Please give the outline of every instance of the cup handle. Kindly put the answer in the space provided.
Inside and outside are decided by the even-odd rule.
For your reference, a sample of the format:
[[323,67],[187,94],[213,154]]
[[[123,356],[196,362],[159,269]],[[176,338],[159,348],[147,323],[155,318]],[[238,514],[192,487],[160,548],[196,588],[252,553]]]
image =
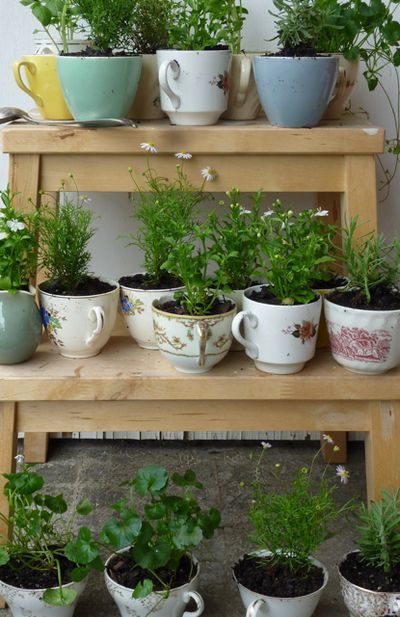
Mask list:
[[199,321],[197,324],[197,330],[199,337],[199,354],[198,367],[205,367],[205,357],[208,328],[206,321]]
[[175,110],[179,109],[181,105],[181,100],[179,96],[171,89],[168,79],[168,70],[171,69],[172,79],[177,80],[180,74],[180,64],[175,60],[166,61],[161,64],[159,71],[159,79],[160,85],[170,100]]
[[14,77],[19,87],[26,93],[31,97],[32,97],[38,106],[39,107],[43,107],[43,102],[42,98],[34,93],[27,87],[23,81],[20,71],[22,66],[25,66],[28,71],[33,75],[36,73],[36,66],[34,63],[27,61],[18,61],[13,63],[13,71]]
[[251,73],[252,67],[251,59],[246,56],[241,56],[240,74],[239,85],[236,97],[235,104],[237,107],[241,107],[244,104],[248,90]]
[[91,321],[95,322],[95,327],[91,335],[86,338],[86,345],[91,346],[98,338],[103,330],[104,326],[105,317],[103,307],[95,306],[90,308],[88,316]]
[[253,359],[257,359],[259,354],[257,345],[254,343],[245,339],[242,335],[240,331],[240,325],[244,318],[246,318],[251,329],[255,329],[258,324],[258,319],[255,315],[248,311],[240,311],[234,318],[232,324],[232,333],[236,340],[243,345],[247,351],[247,354]]
[[256,599],[248,606],[246,614],[246,617],[256,617],[261,606],[265,604],[265,601],[262,599]]
[[185,611],[182,617],[199,617],[203,613],[204,609],[204,602],[202,596],[198,592],[194,591],[186,591],[183,595],[183,599],[186,604],[192,599],[196,602],[196,610],[193,612]]
[[35,55],[54,55],[54,52],[51,47],[50,48],[47,44],[43,44],[45,45],[42,45],[36,50]]

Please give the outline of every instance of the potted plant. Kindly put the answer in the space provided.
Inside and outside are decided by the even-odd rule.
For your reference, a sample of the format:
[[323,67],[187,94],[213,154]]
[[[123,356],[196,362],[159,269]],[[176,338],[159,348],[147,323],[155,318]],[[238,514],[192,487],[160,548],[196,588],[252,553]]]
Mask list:
[[346,272],[347,282],[345,289],[333,292],[324,298],[324,306],[328,329],[331,349],[334,358],[339,364],[352,371],[368,374],[379,374],[397,366],[400,362],[400,292],[398,288],[400,273],[400,247],[398,239],[386,243],[383,236],[371,232],[357,238],[359,230],[358,220],[354,217],[344,229],[343,252],[342,257]]
[[[168,49],[157,50],[161,101],[161,107],[167,114],[172,124],[189,125],[207,125],[216,124],[222,113],[227,109],[229,86],[229,66],[231,54],[227,42],[235,35],[242,22],[243,10],[236,0],[176,0],[172,1],[169,31]],[[235,32],[230,31],[233,24]]]
[[[134,477],[124,484],[128,490],[128,496],[112,506],[114,514],[105,524],[101,533],[102,540],[115,551],[106,562],[105,574],[106,586],[117,605],[122,617],[134,614],[140,617],[146,617],[154,612],[161,617],[173,615],[186,615],[199,616],[203,611],[204,605],[201,595],[197,592],[200,567],[192,552],[205,540],[212,537],[220,522],[220,513],[216,508],[202,509],[195,494],[196,490],[204,489],[190,468],[183,474],[170,474],[160,465],[149,465],[139,469]],[[190,599],[196,603],[195,612],[183,612]]]
[[189,373],[203,373],[208,371],[225,357],[232,343],[231,324],[236,311],[236,306],[233,300],[224,296],[225,282],[221,271],[211,272],[211,267],[216,261],[215,248],[212,244],[212,229],[207,220],[200,224],[195,224],[189,236],[185,237],[170,245],[169,254],[163,268],[177,276],[182,282],[184,288],[173,295],[162,296],[153,302],[153,321],[155,337],[160,351],[173,365],[179,371]]
[[[252,198],[252,203],[249,210],[241,204],[240,190],[234,187],[225,193],[229,199],[229,209],[227,214],[222,216],[217,212],[208,214],[208,222],[212,244],[212,254],[218,270],[217,278],[222,282],[224,289],[235,302],[238,311],[242,310],[244,290],[256,283],[258,270],[261,264],[261,254],[260,243],[263,226],[260,216],[261,192],[257,192]],[[243,347],[234,340],[231,350],[243,350]],[[219,206],[225,206],[224,201],[220,201]]]
[[[72,616],[79,597],[84,589],[87,575],[92,568],[102,571],[103,566],[98,554],[98,548],[88,527],[81,527],[78,533],[74,532],[77,516],[87,516],[92,510],[92,504],[85,498],[79,502],[73,513],[69,512],[67,504],[62,494],[55,496],[43,493],[44,479],[28,465],[23,465],[22,470],[12,474],[3,474],[7,481],[4,488],[11,514],[7,516],[0,512],[0,520],[8,531],[8,537],[1,537],[0,554],[0,594],[7,601],[13,617],[24,615],[41,615],[41,617]],[[19,462],[23,462],[23,455],[17,455]]]
[[87,25],[88,35],[92,42],[86,50],[72,54],[64,54],[57,57],[57,69],[62,89],[69,108],[75,120],[92,120],[108,118],[122,118],[126,116],[134,100],[141,72],[141,58],[135,54],[134,43],[134,14],[132,0],[74,0],[78,15]]
[[[58,78],[56,56],[57,54],[82,49],[82,41],[74,39],[74,35],[81,29],[77,12],[73,0],[20,0],[22,5],[30,7],[33,15],[38,21],[47,39],[39,41],[35,55],[24,55],[22,60],[14,63],[13,68],[14,76],[18,86],[34,100],[38,110],[45,119],[66,120],[73,118],[65,101]],[[25,70],[25,75],[28,85],[25,84],[21,73],[22,66]]]
[[[133,216],[141,224],[136,232],[128,235],[129,244],[136,246],[143,251],[145,272],[126,275],[119,279],[120,289],[120,303],[122,312],[130,333],[141,347],[152,349],[158,349],[154,334],[151,304],[164,293],[172,292],[183,286],[180,278],[163,267],[168,258],[170,247],[188,235],[193,226],[196,207],[206,198],[204,191],[205,179],[200,188],[194,187],[190,182],[184,169],[184,165],[191,157],[190,153],[176,153],[177,163],[175,167],[176,178],[170,179],[156,175],[147,156],[147,168],[144,173],[145,187],[140,186],[131,169],[129,170],[136,189],[133,199]],[[157,150],[154,144],[143,143],[142,148],[150,154],[155,154]]]
[[[233,335],[246,349],[246,354],[255,360],[256,367],[262,371],[279,374],[286,374],[298,372],[304,367],[305,362],[314,356],[321,308],[321,297],[312,290],[312,283],[318,278],[321,265],[331,262],[332,258],[320,249],[325,243],[325,236],[320,231],[318,220],[322,214],[321,210],[305,210],[296,215],[290,210],[286,211],[278,199],[262,217],[264,227],[261,242],[261,249],[264,259],[260,272],[267,285],[249,287],[245,292],[243,300],[243,309],[235,318],[232,325]],[[240,324],[244,320],[244,337],[240,331]]]
[[118,305],[119,285],[115,281],[103,280],[91,275],[89,271],[90,253],[87,248],[87,244],[96,231],[91,226],[93,213],[83,207],[87,198],[79,197],[74,201],[64,194],[63,205],[56,208],[47,208],[41,224],[41,241],[39,255],[39,261],[48,279],[38,286],[42,319],[52,346],[62,356],[76,358],[85,358],[97,355],[108,341],[115,323]]
[[134,25],[134,41],[136,53],[142,56],[142,69],[136,95],[132,106],[127,116],[136,120],[155,120],[165,118],[165,114],[161,109],[156,50],[167,47],[169,32],[169,24],[171,5],[171,0],[135,0],[133,7],[134,15],[133,19]]
[[318,4],[313,0],[273,0],[278,13],[273,13],[280,49],[277,53],[272,53],[254,57],[254,69],[257,88],[263,108],[271,124],[288,127],[311,127],[317,125],[321,119],[330,99],[336,81],[338,70],[338,57],[318,54],[314,46],[314,39],[322,31],[330,32],[334,24],[334,10],[323,3]]
[[[324,565],[312,556],[324,541],[334,535],[330,525],[352,507],[352,500],[340,506],[335,502],[334,495],[338,485],[327,475],[328,465],[319,475],[316,469],[317,458],[328,441],[333,442],[329,435],[325,435],[323,445],[314,456],[310,465],[300,468],[287,488],[273,490],[269,486],[271,473],[278,487],[282,486],[280,479],[281,466],[278,462],[270,473],[266,473],[262,464],[266,450],[271,447],[267,442],[262,442],[262,450],[257,460],[254,480],[251,486],[251,503],[248,514],[253,530],[251,538],[259,550],[245,555],[233,566],[233,575],[249,617],[267,614],[271,617],[310,617],[314,611],[328,580],[328,572]],[[338,466],[336,472],[344,483],[348,481],[349,473],[343,466]]]
[[36,289],[28,284],[36,275],[37,250],[38,213],[26,214],[16,210],[13,206],[13,200],[16,194],[8,188],[0,193],[0,312],[2,316],[0,323],[0,364],[13,364],[25,361],[31,357],[40,341],[42,329],[39,310],[35,302]]
[[338,570],[341,589],[345,604],[351,615],[355,617],[374,617],[378,615],[398,615],[400,610],[399,590],[400,550],[400,490],[389,491],[383,487],[380,501],[370,503],[368,508],[362,503],[356,513],[355,525],[358,536],[356,543],[359,549],[347,553],[338,565]]

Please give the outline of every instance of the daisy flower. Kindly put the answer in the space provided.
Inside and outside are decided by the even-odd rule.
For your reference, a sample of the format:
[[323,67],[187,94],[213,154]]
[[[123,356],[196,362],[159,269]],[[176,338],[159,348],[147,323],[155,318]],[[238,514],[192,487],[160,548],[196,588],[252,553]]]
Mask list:
[[314,214],[315,217],[324,217],[329,215],[329,211],[327,210],[323,210],[319,207]]
[[11,219],[6,222],[6,224],[10,230],[14,232],[25,229],[25,225],[24,223],[19,221],[16,219]]
[[141,148],[147,152],[154,154],[157,153],[157,149],[154,143],[150,142],[142,142],[140,145]]
[[174,153],[176,154],[174,156],[178,159],[190,160],[192,158],[192,154],[186,151],[180,151],[182,152]]
[[8,236],[9,235],[5,232],[0,232],[0,240],[3,240],[7,238]]
[[251,214],[251,211],[241,206],[239,210],[240,215]]
[[329,444],[334,444],[334,442],[332,438],[329,434],[323,434],[322,436],[323,440],[327,442]]
[[268,449],[272,447],[270,443],[268,442],[262,441],[261,444],[263,449]]
[[274,213],[274,211],[270,209],[270,210],[265,211],[261,216],[261,218],[268,218],[268,217],[273,215]]
[[0,211],[0,218],[5,218],[6,214],[5,216],[5,213]]
[[347,484],[349,479],[350,475],[348,471],[343,465],[338,465],[336,468],[336,474],[340,479],[341,483],[346,484]]
[[18,464],[23,464],[24,462],[24,455],[22,454],[17,454],[14,458]]
[[201,174],[205,180],[207,182],[215,180],[218,174],[214,167],[208,166],[201,170]]

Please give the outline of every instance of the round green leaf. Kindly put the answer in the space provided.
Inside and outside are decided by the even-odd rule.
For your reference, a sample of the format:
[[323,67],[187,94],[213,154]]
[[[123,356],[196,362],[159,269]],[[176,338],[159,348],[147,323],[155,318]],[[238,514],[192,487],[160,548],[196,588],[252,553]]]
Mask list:
[[151,580],[147,579],[146,579],[137,584],[132,594],[132,598],[138,599],[147,597],[153,590],[153,584]]
[[85,516],[86,516],[92,512],[93,508],[92,504],[89,499],[85,498],[79,502],[79,503],[76,508],[76,510],[80,515]]
[[139,496],[144,496],[149,493],[152,494],[162,491],[166,486],[168,482],[168,475],[166,471],[162,466],[156,465],[151,465],[143,467],[139,470],[132,483],[132,484]]
[[44,592],[43,597],[43,601],[50,605],[57,606],[68,606],[72,604],[76,598],[77,594],[75,590],[68,588],[68,589],[60,587],[62,588],[56,588],[48,589]]
[[141,529],[142,523],[140,518],[132,514],[131,516],[127,516],[121,521],[113,517],[108,520],[104,526],[101,534],[105,541],[110,544],[118,550],[134,543]]

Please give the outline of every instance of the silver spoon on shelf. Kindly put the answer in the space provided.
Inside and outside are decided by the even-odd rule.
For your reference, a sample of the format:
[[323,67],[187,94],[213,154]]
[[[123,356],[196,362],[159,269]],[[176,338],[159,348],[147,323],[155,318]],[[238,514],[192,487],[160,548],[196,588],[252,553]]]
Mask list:
[[93,128],[100,127],[111,127],[124,126],[136,128],[137,124],[133,120],[126,118],[105,118],[93,120],[84,120],[80,121],[74,120],[56,120],[36,119],[26,112],[18,108],[12,107],[2,107],[0,110],[0,124],[11,122],[18,119],[23,119],[28,122],[36,125],[57,126],[72,126]]

